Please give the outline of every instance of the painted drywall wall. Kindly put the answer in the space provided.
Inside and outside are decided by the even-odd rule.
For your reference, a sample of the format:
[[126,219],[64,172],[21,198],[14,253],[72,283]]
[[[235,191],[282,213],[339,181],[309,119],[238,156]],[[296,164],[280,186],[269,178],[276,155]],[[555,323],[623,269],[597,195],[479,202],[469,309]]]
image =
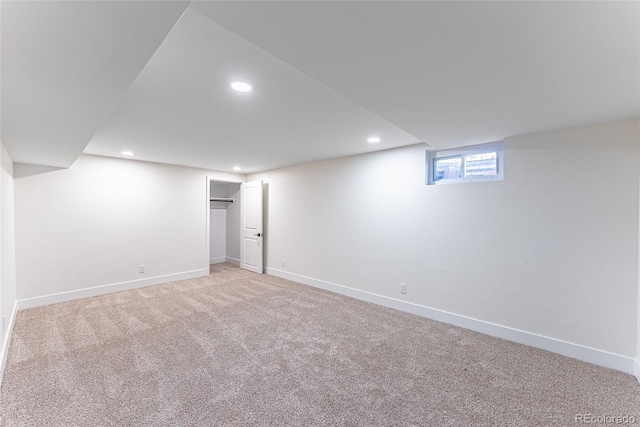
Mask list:
[[240,225],[241,215],[240,217],[242,199],[241,201],[240,185],[236,185],[234,186],[230,186],[230,192],[229,197],[234,198],[234,203],[227,208],[226,212],[227,216],[226,220],[227,224],[226,257],[238,263],[240,260]]
[[[249,175],[248,180],[262,179],[268,185],[267,266],[315,279],[321,280],[609,352],[626,357],[636,357],[636,313],[638,278],[638,209],[639,187],[638,119],[586,127],[505,138],[505,181],[425,186],[425,145],[420,145],[303,165]],[[400,282],[408,284],[407,295],[400,294]]]
[[[31,298],[88,288],[189,272],[208,268],[206,240],[208,202],[207,197],[207,176],[226,181],[244,182],[242,175],[130,160],[83,155],[68,169],[22,177],[15,180],[16,219],[17,295],[19,299]],[[139,265],[145,265],[145,274],[139,274]]]
[[[210,250],[209,254],[210,260],[210,264],[220,263],[226,261],[226,245],[227,223],[227,218],[226,209],[228,204],[224,203],[214,202],[210,205],[215,207],[210,210]],[[210,187],[210,196],[216,198],[227,198],[229,190],[227,184],[211,182]]]
[[[0,197],[1,201],[0,216],[0,314],[2,319],[1,323],[1,347],[2,362],[4,365],[6,352],[10,337],[10,330],[16,299],[16,265],[15,242],[15,218],[13,164],[11,158],[4,145],[0,143]],[[0,369],[0,379],[3,374]]]
[[226,209],[210,209],[210,264],[220,263],[226,261],[227,221]]

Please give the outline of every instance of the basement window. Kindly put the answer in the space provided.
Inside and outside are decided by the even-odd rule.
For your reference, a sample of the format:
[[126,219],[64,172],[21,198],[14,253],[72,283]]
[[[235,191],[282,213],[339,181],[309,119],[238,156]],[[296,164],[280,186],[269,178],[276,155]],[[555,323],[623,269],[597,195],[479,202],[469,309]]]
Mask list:
[[447,150],[427,151],[426,161],[427,185],[487,181],[497,181],[503,179],[503,144],[502,141]]

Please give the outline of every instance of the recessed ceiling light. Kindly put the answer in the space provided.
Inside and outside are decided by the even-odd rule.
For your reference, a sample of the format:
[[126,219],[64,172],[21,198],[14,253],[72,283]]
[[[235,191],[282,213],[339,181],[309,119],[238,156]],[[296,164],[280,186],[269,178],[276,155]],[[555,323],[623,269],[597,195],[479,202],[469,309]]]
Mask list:
[[378,143],[382,140],[378,137],[371,137],[367,139],[368,144],[369,143]]
[[121,154],[127,156],[134,156],[134,153],[130,151],[122,151]]
[[252,86],[245,82],[237,81],[231,83],[231,87],[235,90],[239,92],[248,92],[252,90]]
[[233,169],[235,171],[240,171],[241,169],[242,168],[238,166],[234,166]]

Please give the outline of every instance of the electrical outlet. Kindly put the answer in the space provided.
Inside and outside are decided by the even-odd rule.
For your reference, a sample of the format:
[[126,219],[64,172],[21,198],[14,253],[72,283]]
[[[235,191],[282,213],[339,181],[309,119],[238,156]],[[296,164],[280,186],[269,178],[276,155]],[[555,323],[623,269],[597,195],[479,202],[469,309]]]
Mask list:
[[403,283],[401,283],[400,286],[400,290],[401,294],[406,294],[407,292],[407,285]]
[[285,268],[285,259],[282,259],[281,266],[283,268]]
[[141,274],[145,273],[145,265],[139,265],[139,273]]

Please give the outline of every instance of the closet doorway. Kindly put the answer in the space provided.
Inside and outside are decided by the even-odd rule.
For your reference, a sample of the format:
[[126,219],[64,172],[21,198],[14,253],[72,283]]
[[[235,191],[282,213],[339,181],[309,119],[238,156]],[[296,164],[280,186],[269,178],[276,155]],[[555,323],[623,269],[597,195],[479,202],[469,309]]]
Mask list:
[[207,236],[209,265],[227,262],[240,266],[241,220],[241,183],[235,183],[210,180],[208,184],[209,191]]

